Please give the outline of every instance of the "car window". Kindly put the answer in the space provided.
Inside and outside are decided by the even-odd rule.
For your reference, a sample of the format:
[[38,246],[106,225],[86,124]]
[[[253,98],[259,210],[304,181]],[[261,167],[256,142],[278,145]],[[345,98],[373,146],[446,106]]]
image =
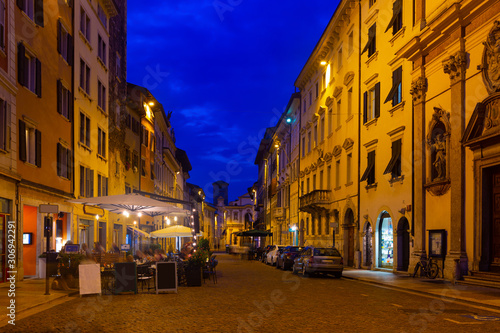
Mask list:
[[314,249],[314,255],[317,256],[340,256],[340,254],[337,249],[331,248],[318,248]]
[[300,250],[299,247],[291,247],[287,250],[289,251],[296,252]]

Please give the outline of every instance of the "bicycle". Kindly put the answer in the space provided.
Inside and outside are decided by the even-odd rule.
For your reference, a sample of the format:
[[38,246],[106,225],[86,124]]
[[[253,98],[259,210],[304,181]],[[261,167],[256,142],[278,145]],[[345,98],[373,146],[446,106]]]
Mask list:
[[424,276],[429,278],[434,279],[436,278],[439,272],[439,267],[435,261],[431,258],[427,259],[421,259],[415,266],[412,277],[415,277],[420,269],[420,276]]

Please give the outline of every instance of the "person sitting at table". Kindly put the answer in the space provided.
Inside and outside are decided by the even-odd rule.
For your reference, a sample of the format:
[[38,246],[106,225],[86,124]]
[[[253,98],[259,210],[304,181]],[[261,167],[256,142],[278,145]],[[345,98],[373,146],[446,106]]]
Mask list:
[[141,261],[146,259],[146,257],[142,251],[137,249],[136,254],[134,258],[136,260],[141,260]]
[[134,262],[134,258],[133,256],[129,254],[128,256],[127,254],[126,261],[127,262]]
[[120,253],[120,249],[117,245],[116,243],[112,243],[110,253],[118,253],[118,254]]

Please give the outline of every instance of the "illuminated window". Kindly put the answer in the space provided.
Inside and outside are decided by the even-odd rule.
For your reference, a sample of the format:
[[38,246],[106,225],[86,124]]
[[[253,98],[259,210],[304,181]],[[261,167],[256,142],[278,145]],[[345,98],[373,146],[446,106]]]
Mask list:
[[19,158],[21,161],[29,163],[38,167],[41,167],[41,132],[35,128],[31,125],[19,119]]

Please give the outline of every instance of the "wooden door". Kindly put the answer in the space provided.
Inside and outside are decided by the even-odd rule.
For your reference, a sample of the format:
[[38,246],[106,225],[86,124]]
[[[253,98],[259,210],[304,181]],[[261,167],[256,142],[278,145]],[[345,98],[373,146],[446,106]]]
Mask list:
[[348,265],[349,267],[353,267],[354,265],[354,228],[352,227],[350,227],[346,230],[348,230]]
[[491,242],[491,262],[490,271],[500,272],[500,171],[496,170],[493,175],[493,196],[492,194],[493,202],[492,223]]

